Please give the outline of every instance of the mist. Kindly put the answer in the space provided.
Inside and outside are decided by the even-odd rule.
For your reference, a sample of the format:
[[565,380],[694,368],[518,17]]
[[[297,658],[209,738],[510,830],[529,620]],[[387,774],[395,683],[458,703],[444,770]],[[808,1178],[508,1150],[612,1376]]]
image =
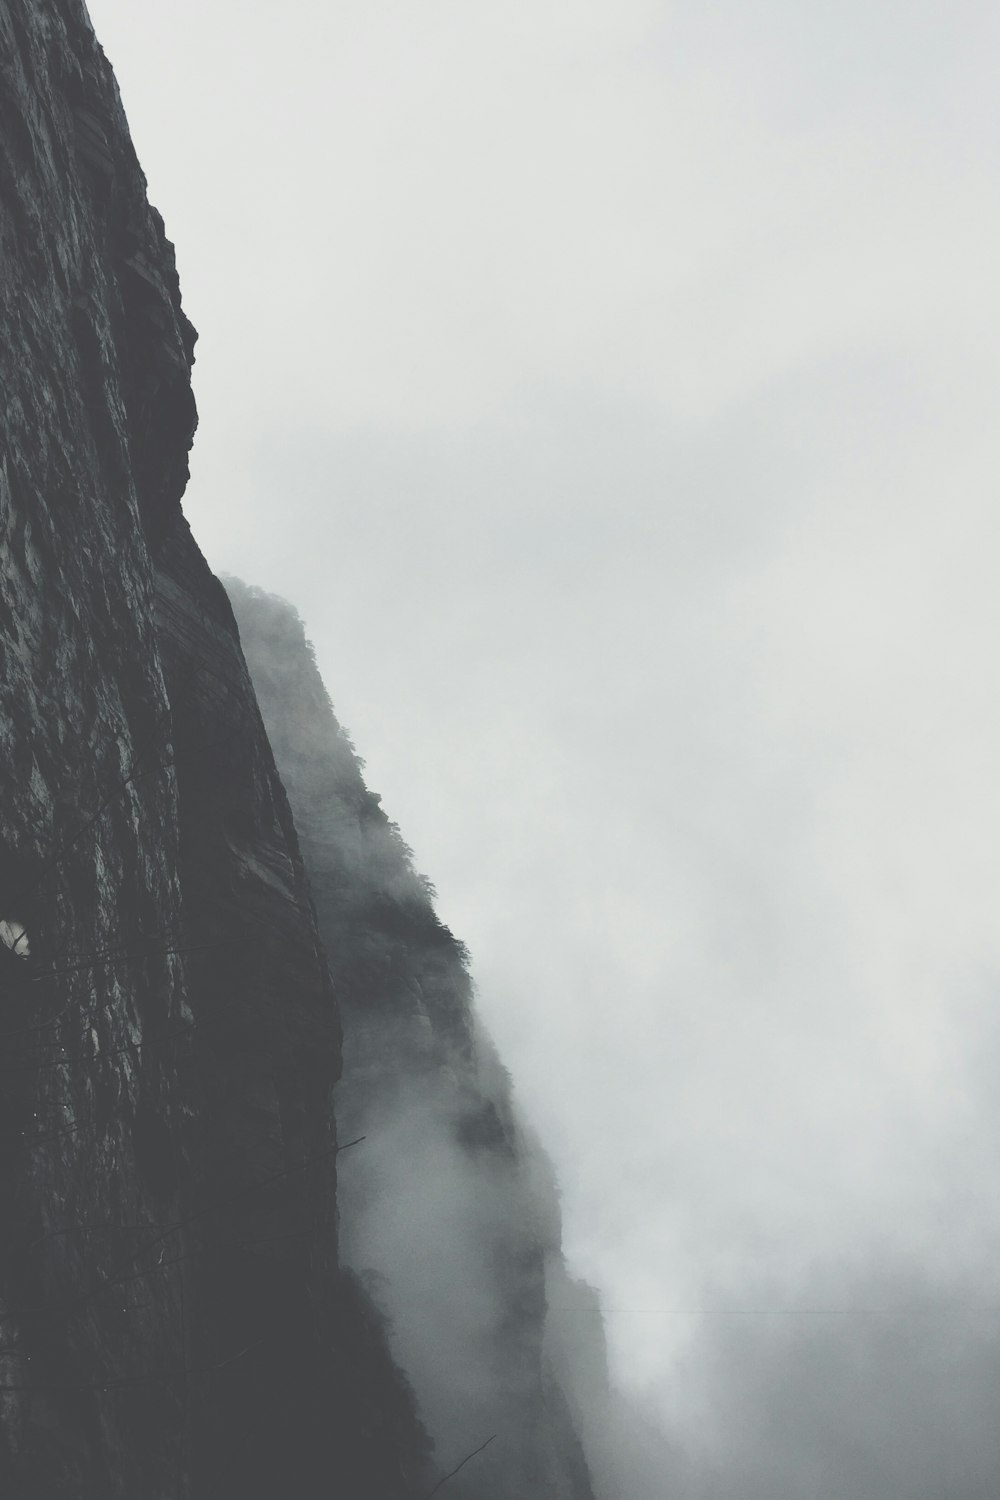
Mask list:
[[[614,1449],[642,1456],[649,1425],[670,1444],[636,1460],[653,1495],[745,1497],[989,1495],[1000,1481],[988,1416],[997,1330],[996,1097],[1000,814],[996,644],[997,167],[996,10],[983,4],[577,6],[339,6],[151,8],[92,0],[152,184],[179,250],[186,304],[199,328],[200,431],[187,510],[211,560],[295,601],[369,776],[439,890],[441,919],[470,946],[481,1014],[558,1176],[570,1277],[599,1289],[602,1303],[559,1308],[572,1366],[598,1391],[600,1356],[564,1330],[604,1323],[612,1378],[639,1414]],[[387,1279],[408,1275],[405,1228],[383,1202],[352,1254]],[[391,1138],[427,1118],[427,1165],[455,1186],[440,1110],[411,1097],[385,1116]],[[466,1267],[469,1330],[489,1325],[476,1270]]]
[[549,1326],[550,1304],[583,1300],[600,1316],[595,1294],[568,1276],[562,1252],[558,1188],[548,1159],[513,1102],[510,1079],[477,1015],[466,951],[434,913],[432,886],[414,870],[411,851],[363,780],[363,765],[334,715],[298,614],[289,603],[231,578],[226,581],[264,718],[294,814],[343,1023],[343,1073],[335,1093],[340,1157],[338,1208],[340,1254],[382,1317],[388,1342],[414,1398],[442,1474],[461,1496],[506,1500],[535,1494],[561,1500],[594,1500],[581,1437],[584,1410],[607,1451],[609,1380],[599,1321],[577,1330],[576,1339],[598,1382],[599,1399],[576,1375],[564,1341]]

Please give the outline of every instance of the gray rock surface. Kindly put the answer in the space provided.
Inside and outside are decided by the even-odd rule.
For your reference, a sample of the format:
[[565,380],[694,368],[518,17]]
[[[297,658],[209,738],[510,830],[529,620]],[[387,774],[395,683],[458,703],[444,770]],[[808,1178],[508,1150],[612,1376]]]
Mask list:
[[293,610],[242,590],[239,611],[291,805],[278,775],[228,597],[201,557],[181,510],[196,419],[190,381],[195,334],[182,309],[173,255],[132,148],[114,80],[80,0],[0,0],[0,1279],[0,1496],[24,1500],[420,1500],[475,1447],[490,1444],[447,1483],[449,1500],[594,1500],[568,1370],[546,1330],[551,1287],[565,1288],[556,1190],[545,1159],[515,1114],[505,1073],[476,1022],[466,961],[338,727]]
[[[361,763],[337,722],[297,615],[286,602],[227,579],[262,712],[293,810],[344,1020],[344,1073],[337,1090],[337,1114],[345,1138],[366,1137],[341,1167],[341,1217],[345,1260],[372,1280],[390,1316],[393,1350],[411,1380],[444,1470],[494,1434],[492,1443],[448,1487],[453,1500],[594,1500],[569,1367],[590,1351],[606,1375],[599,1317],[577,1326],[572,1350],[550,1328],[549,1303],[553,1289],[565,1317],[571,1283],[563,1265],[557,1187],[546,1157],[516,1113],[508,1077],[476,1018],[466,952],[435,914],[431,890],[414,869],[409,850],[363,779]],[[596,1432],[604,1432],[608,1404],[603,1397],[590,1407]]]
[[196,417],[189,383],[195,335],[181,308],[172,250],[147,199],[112,75],[79,0],[0,0],[0,774],[0,919],[26,925],[30,959],[0,946],[0,1490],[10,1500],[183,1500],[187,1497],[413,1496],[425,1485],[424,1439],[370,1303],[336,1258],[336,1143],[330,1091],[340,1069],[340,1026],[289,811],[258,714],[227,600],[198,552],[179,509]]

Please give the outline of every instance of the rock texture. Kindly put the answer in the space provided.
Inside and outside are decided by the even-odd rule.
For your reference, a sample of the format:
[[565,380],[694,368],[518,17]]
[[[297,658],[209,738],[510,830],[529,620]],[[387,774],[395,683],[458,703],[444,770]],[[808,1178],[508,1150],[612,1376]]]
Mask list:
[[[342,1167],[341,1197],[344,1257],[374,1280],[391,1318],[394,1351],[413,1383],[442,1465],[448,1467],[495,1433],[489,1448],[448,1485],[454,1500],[592,1500],[591,1482],[570,1403],[574,1398],[565,1342],[551,1326],[549,1302],[553,1293],[565,1316],[574,1287],[563,1266],[557,1190],[545,1156],[515,1114],[508,1077],[476,1020],[465,951],[435,914],[431,890],[413,868],[410,852],[363,779],[361,764],[333,712],[299,619],[286,602],[227,579],[262,711],[293,811],[345,1022],[345,1069],[337,1094],[338,1119],[347,1137],[366,1137]],[[599,1310],[592,1296],[587,1327],[575,1330],[575,1353],[594,1344],[602,1369]]]
[[0,0],[0,1006],[0,1495],[10,1500],[424,1500],[472,1450],[490,1443],[447,1483],[450,1500],[593,1500],[567,1366],[548,1325],[552,1287],[566,1289],[555,1188],[544,1159],[515,1116],[505,1073],[476,1025],[464,952],[445,927],[335,720],[293,610],[234,589],[292,807],[277,772],[228,598],[199,553],[180,508],[196,417],[190,383],[195,334],[182,309],[172,249],[148,200],[112,76],[80,0]]
[[181,1500],[190,1496],[414,1496],[426,1481],[426,1442],[367,1296],[338,1266],[335,1220],[336,1141],[330,1091],[340,1069],[340,1028],[289,810],[260,720],[226,597],[200,557],[179,509],[196,416],[189,381],[195,335],[181,308],[172,250],[146,195],[112,76],[79,0],[0,0],[0,389],[0,918],[26,924],[31,958],[0,951],[0,1493],[12,1500]]

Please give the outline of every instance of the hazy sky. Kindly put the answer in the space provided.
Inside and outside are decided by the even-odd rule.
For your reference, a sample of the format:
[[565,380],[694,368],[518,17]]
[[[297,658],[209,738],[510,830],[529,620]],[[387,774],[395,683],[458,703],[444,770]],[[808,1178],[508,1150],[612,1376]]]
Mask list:
[[[117,70],[138,150],[177,251],[186,307],[201,332],[195,383],[202,417],[186,511],[212,564],[292,598],[305,617],[338,712],[441,899],[442,915],[472,947],[483,1011],[561,1176],[571,1264],[603,1288],[617,1373],[689,1433],[739,1409],[757,1433],[794,1410],[808,1379],[900,1395],[927,1365],[927,1391],[983,1382],[982,1322],[966,1366],[956,1322],[974,1305],[999,1328],[1000,800],[997,268],[1000,263],[999,9],[987,0],[322,0],[90,0],[94,23]],[[981,1455],[967,1410],[934,1436],[952,1476]],[[808,1317],[749,1334],[747,1312],[810,1308]],[[939,1323],[883,1314],[919,1294]],[[706,1307],[739,1310],[744,1319],[676,1316]],[[872,1478],[862,1500],[896,1493]]]

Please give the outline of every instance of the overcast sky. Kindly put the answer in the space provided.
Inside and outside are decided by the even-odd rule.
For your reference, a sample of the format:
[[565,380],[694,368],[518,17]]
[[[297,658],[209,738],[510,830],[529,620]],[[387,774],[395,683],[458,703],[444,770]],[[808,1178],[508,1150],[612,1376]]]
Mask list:
[[[803,1369],[863,1369],[895,1393],[921,1360],[842,1310],[909,1305],[1000,1307],[1000,1211],[996,1189],[1000,871],[998,349],[1000,9],[986,0],[170,0],[89,0],[95,25],[116,70],[151,193],[176,244],[186,308],[201,333],[195,384],[202,417],[186,510],[212,564],[293,599],[303,614],[338,712],[368,763],[369,779],[440,891],[442,915],[472,949],[483,1011],[559,1169],[571,1265],[603,1289],[617,1375],[687,1433],[757,1399],[766,1426]],[[809,1309],[807,1343],[734,1344],[733,1320],[679,1311]],[[958,1348],[954,1312],[919,1347]],[[946,1422],[939,1442],[958,1459],[976,1440]]]

